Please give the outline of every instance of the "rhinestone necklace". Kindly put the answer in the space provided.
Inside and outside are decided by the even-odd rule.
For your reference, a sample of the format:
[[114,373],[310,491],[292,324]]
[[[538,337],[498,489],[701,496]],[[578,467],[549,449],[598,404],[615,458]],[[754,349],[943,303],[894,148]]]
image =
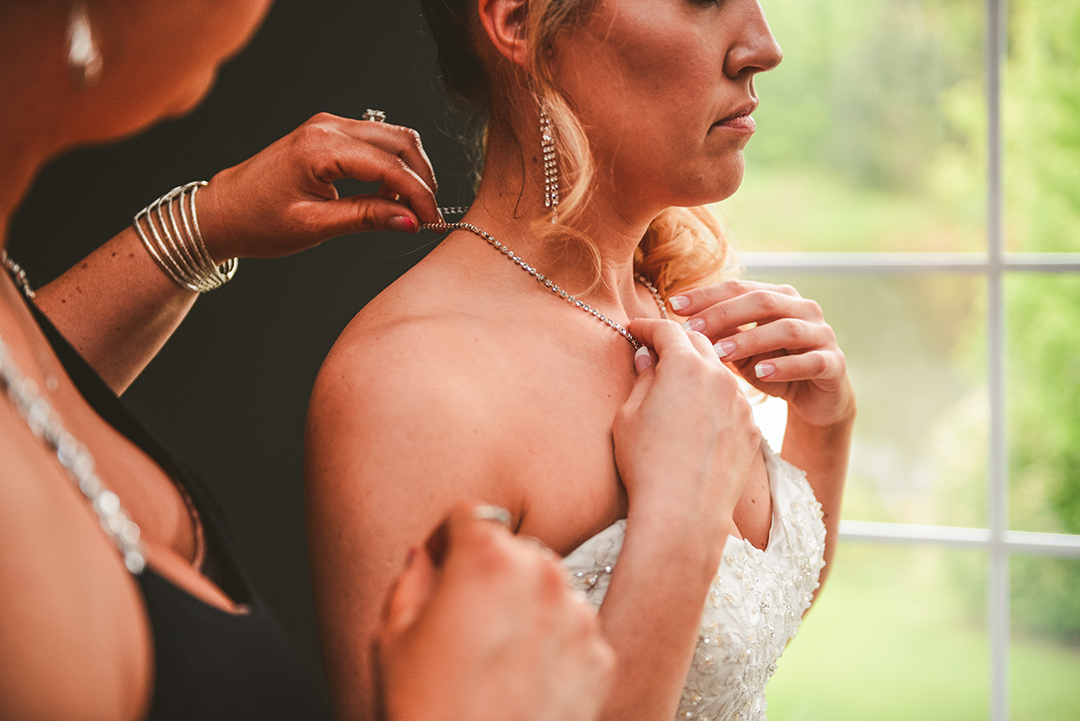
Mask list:
[[[64,429],[60,418],[45,399],[40,396],[36,382],[22,374],[7,346],[0,336],[0,391],[6,391],[11,403],[28,424],[33,434],[54,451],[71,479],[90,502],[103,528],[119,548],[129,570],[136,575],[142,572],[146,562],[146,550],[140,542],[140,529],[121,506],[118,495],[104,488],[101,480],[94,472],[94,460],[89,451]],[[206,556],[206,542],[200,515],[194,501],[184,487],[168,476],[181,497],[193,526],[194,540],[193,567],[200,571]],[[5,249],[0,251],[0,263],[7,271],[20,291],[30,300],[36,298],[27,275],[20,265],[11,259]]]
[[[105,488],[100,478],[95,472],[95,462],[90,452],[65,429],[59,416],[40,394],[36,382],[22,373],[8,345],[0,338],[0,390],[4,391],[13,407],[27,424],[33,435],[52,450],[72,481],[89,502],[105,532],[118,548],[129,571],[134,574],[140,574],[146,565],[146,551],[140,541],[140,529],[121,506],[118,495]],[[34,295],[25,272],[2,250],[0,254],[0,261],[24,295],[31,299]]]
[[[453,230],[465,230],[476,234],[534,278],[543,286],[572,305],[593,316],[627,340],[635,350],[642,347],[641,343],[623,326],[563,289],[532,266],[487,232],[475,225],[464,221],[421,224],[421,228],[441,232]],[[634,278],[649,290],[657,304],[663,319],[668,317],[663,298],[658,290],[646,277],[639,273]],[[463,214],[469,209],[464,207],[439,208],[442,214],[459,215]]]
[[129,571],[134,574],[142,573],[146,562],[146,552],[140,541],[140,529],[121,506],[118,496],[105,488],[95,471],[95,462],[88,450],[64,429],[61,419],[39,392],[36,382],[23,374],[16,363],[9,347],[0,336],[0,390],[4,391],[14,408],[27,424],[33,435],[53,451],[71,480],[88,500],[103,529],[118,548]]
[[0,262],[8,272],[18,288],[29,299],[33,301],[35,294],[30,285],[29,280],[24,270],[8,256],[6,249],[0,251]]

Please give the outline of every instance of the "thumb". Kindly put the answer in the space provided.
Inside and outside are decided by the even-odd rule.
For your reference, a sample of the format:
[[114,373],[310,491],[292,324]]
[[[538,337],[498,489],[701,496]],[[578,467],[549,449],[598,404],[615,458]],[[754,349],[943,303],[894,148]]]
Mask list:
[[411,551],[412,557],[405,570],[397,580],[389,595],[384,614],[384,633],[395,636],[405,631],[418,617],[432,596],[436,582],[437,573],[432,559],[426,547],[421,546]]
[[625,402],[623,407],[634,409],[639,408],[648,394],[654,381],[656,360],[647,346],[643,346],[635,352],[635,367],[638,371],[638,375],[630,394]]
[[380,195],[357,195],[329,201],[318,202],[314,210],[315,220],[321,227],[322,234],[329,238],[350,233],[389,230],[416,233],[420,226],[417,216],[408,206],[393,198]]

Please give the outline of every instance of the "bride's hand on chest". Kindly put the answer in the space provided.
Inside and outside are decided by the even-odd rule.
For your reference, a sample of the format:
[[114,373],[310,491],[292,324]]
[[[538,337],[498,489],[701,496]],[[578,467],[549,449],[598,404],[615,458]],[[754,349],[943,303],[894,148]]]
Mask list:
[[731,519],[745,488],[755,459],[760,458],[760,434],[753,420],[752,411],[733,374],[721,364],[707,339],[699,333],[688,333],[671,321],[637,320],[629,330],[647,346],[635,358],[640,375],[628,399],[616,415],[613,431],[616,463],[629,495],[630,517],[645,515],[671,527],[674,523],[701,529],[719,545],[734,528]]

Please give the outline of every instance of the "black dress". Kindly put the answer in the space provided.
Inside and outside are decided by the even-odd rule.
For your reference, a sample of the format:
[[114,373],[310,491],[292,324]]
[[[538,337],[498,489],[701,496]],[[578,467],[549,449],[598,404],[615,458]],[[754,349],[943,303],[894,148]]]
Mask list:
[[201,602],[159,575],[149,565],[137,577],[151,621],[155,666],[153,699],[148,719],[208,720],[331,719],[323,690],[309,667],[302,662],[240,565],[219,508],[191,469],[170,459],[94,371],[35,307],[29,306],[64,367],[86,400],[104,420],[142,449],[188,492],[202,518],[208,554],[215,568],[214,578],[230,598],[249,607],[248,613],[231,614]]

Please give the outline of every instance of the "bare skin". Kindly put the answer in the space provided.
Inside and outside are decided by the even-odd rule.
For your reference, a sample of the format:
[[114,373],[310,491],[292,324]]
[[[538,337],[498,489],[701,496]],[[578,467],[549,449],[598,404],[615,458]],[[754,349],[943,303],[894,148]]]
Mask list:
[[[636,376],[631,346],[607,327],[554,296],[482,239],[466,231],[454,232],[430,255],[359,313],[337,342],[320,373],[309,410],[306,475],[314,580],[330,687],[337,711],[345,718],[371,718],[363,693],[373,684],[369,648],[378,624],[378,598],[432,518],[461,498],[485,497],[511,510],[516,528],[564,554],[619,518],[629,518],[627,539],[599,618],[618,658],[614,690],[603,712],[606,719],[667,719],[675,710],[697,636],[702,602],[729,533],[764,548],[771,525],[771,497],[748,405],[710,343],[740,335],[734,324],[711,327],[675,343],[650,294],[633,280],[632,254],[650,221],[665,207],[715,201],[733,193],[741,179],[747,125],[732,120],[757,104],[751,78],[780,61],[778,49],[756,2],[699,3],[682,0],[604,0],[557,37],[552,53],[556,78],[586,127],[598,170],[592,196],[576,227],[589,235],[602,256],[599,282],[587,293],[595,270],[573,246],[544,243],[533,232],[531,222],[543,216],[535,105],[528,94],[520,1],[477,0],[490,72],[513,78],[489,133],[484,178],[466,220],[486,230],[539,270],[608,316],[631,327],[658,355],[657,374],[691,358],[689,347],[711,354],[713,368],[699,357],[683,372],[667,370],[650,395],[679,408],[663,425],[661,407],[636,398],[647,374]],[[807,469],[828,517],[830,555],[855,407],[841,353],[812,302],[773,307],[785,290],[773,285],[737,310],[773,333],[746,331],[752,355],[731,355],[737,362],[783,355],[829,358],[829,363],[779,368],[758,386],[793,402],[783,456]],[[709,320],[724,310],[720,305],[750,290],[722,284],[723,291],[704,289],[680,312]],[[691,429],[708,428],[723,445],[706,456]],[[634,464],[635,453],[651,454],[652,464]],[[807,386],[822,387],[822,393],[795,392]]]

